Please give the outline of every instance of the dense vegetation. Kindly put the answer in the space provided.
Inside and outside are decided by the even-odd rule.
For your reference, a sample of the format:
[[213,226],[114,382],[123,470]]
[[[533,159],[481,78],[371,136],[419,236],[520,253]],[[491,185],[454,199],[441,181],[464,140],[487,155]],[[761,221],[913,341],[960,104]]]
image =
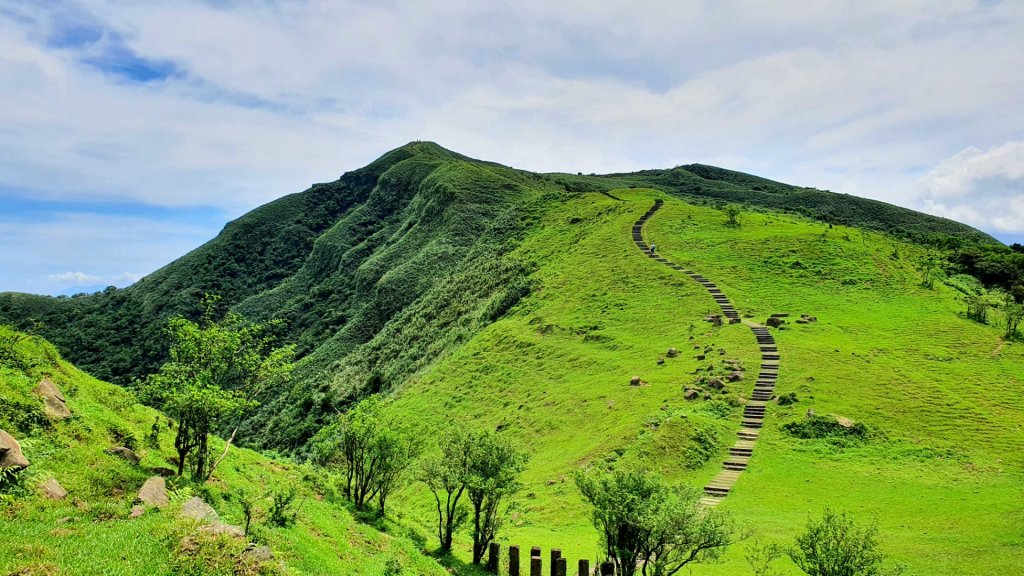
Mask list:
[[[449,575],[390,519],[364,524],[337,493],[335,482],[320,470],[272,459],[245,449],[233,449],[209,482],[194,482],[188,477],[167,478],[169,502],[163,507],[140,507],[141,515],[131,513],[141,486],[155,474],[172,465],[174,429],[168,429],[166,417],[137,403],[132,394],[117,386],[98,381],[64,361],[49,342],[0,327],[0,343],[16,342],[0,360],[0,427],[17,439],[31,465],[14,475],[0,474],[0,574],[108,576],[166,575],[245,576],[284,574],[338,574]],[[244,527],[244,538],[204,531],[178,513],[185,502],[196,496],[211,504],[224,522]],[[64,394],[72,416],[61,421],[46,417],[41,400],[30,392],[43,376],[52,379]],[[41,487],[52,478],[68,493],[64,499],[45,499]],[[113,446],[130,447],[142,458],[138,465],[104,451]],[[267,545],[273,557],[253,555],[253,548]],[[223,441],[212,437],[211,448],[223,450]]]
[[194,321],[201,316],[203,294],[218,294],[222,306],[258,322],[275,321],[280,342],[294,345],[298,361],[292,383],[267,390],[260,399],[261,407],[242,425],[240,437],[250,444],[297,451],[336,413],[367,394],[394,389],[462,345],[530,293],[537,262],[511,256],[544,212],[588,193],[647,186],[694,202],[797,213],[828,222],[879,230],[943,246],[954,268],[1011,290],[1021,282],[1022,256],[970,227],[875,201],[793,186],[704,165],[603,176],[528,173],[466,158],[430,143],[412,143],[388,153],[365,168],[346,173],[340,179],[270,203],[230,223],[218,237],[128,288],[66,298],[0,293],[0,320],[25,329],[38,322],[40,333],[54,342],[72,361],[100,377],[126,386],[155,372],[168,358],[160,333],[168,318],[179,315]]

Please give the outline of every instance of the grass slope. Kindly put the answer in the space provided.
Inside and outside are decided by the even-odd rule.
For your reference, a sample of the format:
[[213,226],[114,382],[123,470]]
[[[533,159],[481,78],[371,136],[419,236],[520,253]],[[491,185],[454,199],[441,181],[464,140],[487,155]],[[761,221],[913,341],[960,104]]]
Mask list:
[[333,414],[369,392],[393,389],[464,344],[530,290],[521,258],[509,256],[540,224],[536,215],[589,192],[648,186],[674,196],[707,203],[738,202],[917,237],[954,236],[985,244],[995,241],[970,227],[874,201],[792,186],[736,172],[700,165],[603,176],[529,173],[459,155],[430,142],[413,142],[389,152],[368,166],[263,206],[227,225],[215,239],[127,288],[70,298],[51,298],[19,294],[0,294],[0,320],[24,328],[41,320],[41,333],[55,343],[72,362],[99,377],[123,385],[156,370],[166,357],[161,331],[170,315],[198,316],[203,293],[219,294],[223,303],[253,320],[283,319],[281,340],[295,345],[301,359],[294,386],[268,392],[263,408],[248,421],[246,438],[252,445],[295,451]]
[[[532,457],[514,518],[502,539],[525,546],[560,547],[568,558],[597,556],[597,538],[568,474],[579,465],[600,458],[640,458],[666,475],[700,486],[716,472],[740,418],[737,408],[716,417],[718,403],[683,401],[681,391],[695,379],[693,371],[721,358],[741,358],[749,369],[757,368],[755,342],[743,325],[712,329],[701,317],[716,308],[710,296],[686,277],[641,256],[630,240],[629,227],[659,194],[667,204],[648,224],[647,235],[667,257],[710,278],[744,311],[758,321],[775,312],[816,314],[820,321],[775,331],[783,361],[778,392],[796,392],[800,401],[791,407],[771,406],[754,459],[724,504],[761,539],[785,542],[826,505],[853,512],[861,520],[877,517],[884,535],[884,549],[920,575],[1013,573],[1024,561],[1022,478],[1024,345],[1001,341],[999,329],[965,320],[956,293],[948,287],[922,288],[918,267],[925,250],[881,234],[774,214],[745,213],[740,228],[727,227],[719,210],[684,203],[653,191],[615,190],[622,203],[600,194],[582,194],[571,202],[551,207],[513,255],[536,266],[533,292],[506,315],[397,391],[393,410],[428,433],[449,421],[500,428],[529,447]],[[802,420],[808,408],[865,422],[873,434],[866,442],[792,438],[781,430],[782,423]],[[413,523],[429,535],[432,501],[416,486],[400,495]],[[731,551],[723,564],[699,570],[709,574],[747,574],[742,546]],[[693,356],[707,345],[727,350],[700,363]],[[660,367],[655,361],[671,345],[684,353]],[[686,466],[691,459],[707,453],[707,437],[715,438],[705,465]],[[747,393],[750,377],[721,398]],[[649,385],[629,387],[632,375],[640,375]]]
[[[271,546],[287,574],[384,574],[387,563],[402,567],[401,575],[444,574],[448,573],[400,532],[393,535],[382,533],[376,527],[358,522],[344,505],[332,496],[330,485],[309,469],[273,459],[245,449],[233,449],[211,482],[201,487],[178,481],[171,508],[161,511],[151,509],[135,520],[128,517],[136,492],[150,475],[149,467],[170,465],[167,457],[173,455],[173,431],[163,430],[159,448],[141,447],[142,463],[137,467],[102,451],[131,435],[142,442],[159,414],[136,403],[132,395],[119,387],[95,379],[60,359],[54,347],[40,339],[19,342],[17,352],[28,368],[0,365],[0,427],[19,438],[32,465],[24,472],[27,491],[10,504],[0,506],[0,574],[148,575],[234,573],[214,570],[208,566],[199,571],[188,571],[174,549],[186,528],[174,519],[174,507],[195,493],[206,498],[228,522],[242,523],[239,495],[244,491],[257,497],[296,486],[302,502],[297,524],[281,529],[258,519],[254,538]],[[62,390],[74,415],[69,421],[49,422],[42,414],[42,402],[29,392],[43,375],[51,377]],[[46,501],[36,494],[36,486],[53,476],[69,493],[65,501]],[[259,498],[257,508],[267,510],[268,498]],[[399,529],[389,521],[379,526],[393,532]],[[224,446],[218,440],[214,449],[218,455]],[[0,326],[0,339],[11,332]]]

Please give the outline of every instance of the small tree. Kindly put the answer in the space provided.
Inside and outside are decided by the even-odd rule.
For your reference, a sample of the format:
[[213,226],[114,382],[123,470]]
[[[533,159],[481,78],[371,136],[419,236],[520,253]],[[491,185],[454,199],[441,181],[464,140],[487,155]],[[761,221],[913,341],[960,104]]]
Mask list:
[[970,294],[964,297],[967,308],[967,317],[981,323],[987,323],[987,315],[990,305],[984,295]]
[[734,204],[727,204],[722,209],[726,217],[726,225],[731,226],[740,226],[739,217],[742,212],[741,206]]
[[473,513],[473,564],[480,563],[488,546],[494,539],[501,525],[501,505],[503,500],[520,489],[518,477],[526,466],[526,455],[509,441],[496,433],[489,431],[468,435],[470,455],[465,481]]
[[1024,319],[1024,304],[1018,303],[1012,293],[1007,293],[1004,298],[1003,311],[1004,315],[1005,335],[1008,338],[1012,338],[1017,332],[1019,326]]
[[209,297],[204,301],[206,311],[199,324],[181,317],[172,318],[168,324],[167,333],[171,341],[170,360],[161,367],[159,372],[150,376],[144,385],[143,394],[179,423],[174,443],[178,456],[178,476],[182,474],[187,462],[191,462],[193,478],[206,481],[225,456],[238,430],[237,422],[226,445],[224,453],[216,463],[211,463],[208,443],[209,435],[241,417],[245,411],[259,405],[255,397],[268,386],[286,381],[292,370],[293,347],[274,348],[267,332],[272,324],[247,325],[239,314],[229,313],[219,321],[213,319],[217,298]]
[[465,473],[469,466],[470,455],[467,449],[468,444],[465,432],[449,431],[442,435],[439,442],[439,449],[437,454],[422,461],[418,471],[420,480],[425,483],[435,498],[438,517],[437,533],[441,554],[451,551],[454,531],[466,519],[466,511],[459,503],[466,490]]
[[653,475],[633,468],[607,472],[590,470],[576,473],[576,482],[586,501],[593,507],[592,518],[595,526],[601,533],[606,556],[616,567],[616,573],[625,576],[633,576],[639,568],[643,575],[672,576],[689,564],[715,560],[739,537],[730,519],[723,511],[701,505],[699,491],[683,484],[670,485]]
[[315,460],[322,465],[335,465],[344,468],[346,481],[343,493],[360,509],[376,499],[380,514],[384,515],[387,498],[404,478],[404,472],[415,457],[416,445],[404,431],[400,430],[396,423],[385,415],[383,402],[375,395],[364,400],[333,424],[323,429],[315,436],[312,444]]
[[838,514],[827,507],[820,520],[809,519],[805,531],[796,537],[796,544],[786,552],[791,559],[807,576],[896,576],[904,572],[903,565],[895,565],[888,568],[882,567],[885,557],[879,549],[877,523],[873,522],[865,527],[858,527],[846,513]]
[[492,431],[451,430],[442,435],[438,453],[422,462],[420,476],[434,495],[438,516],[438,536],[441,552],[450,551],[454,532],[469,515],[458,503],[465,494],[471,504],[473,548],[473,563],[479,564],[490,543],[494,540],[501,525],[503,502],[520,488],[518,477],[526,465],[526,455],[507,439]]

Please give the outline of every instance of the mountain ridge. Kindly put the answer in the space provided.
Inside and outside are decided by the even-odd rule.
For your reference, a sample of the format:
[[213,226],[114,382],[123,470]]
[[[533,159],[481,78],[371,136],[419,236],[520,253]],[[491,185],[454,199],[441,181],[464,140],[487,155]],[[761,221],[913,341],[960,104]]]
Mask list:
[[32,321],[42,321],[41,334],[57,344],[72,361],[101,378],[124,385],[155,371],[165,356],[159,331],[172,314],[197,318],[204,293],[218,294],[224,309],[234,309],[254,321],[282,319],[281,341],[296,344],[300,360],[295,389],[268,391],[262,410],[247,423],[255,444],[297,450],[329,415],[365,394],[397,387],[408,377],[467,340],[530,292],[530,265],[507,257],[547,205],[567,202],[583,193],[647,187],[696,203],[740,203],[760,209],[794,212],[829,223],[855,225],[925,241],[937,237],[986,246],[997,241],[970,227],[876,201],[792,186],[721,168],[695,164],[668,169],[604,175],[537,174],[463,156],[432,142],[414,141],[390,151],[364,167],[344,173],[340,178],[272,201],[228,223],[216,237],[128,287],[76,298],[56,298],[8,293],[0,294],[0,320],[26,329]]

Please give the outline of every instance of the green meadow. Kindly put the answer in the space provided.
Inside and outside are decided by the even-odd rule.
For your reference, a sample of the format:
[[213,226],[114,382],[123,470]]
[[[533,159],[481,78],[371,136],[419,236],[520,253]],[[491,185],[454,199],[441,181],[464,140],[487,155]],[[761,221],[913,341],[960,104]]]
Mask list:
[[[960,293],[942,282],[923,287],[928,249],[882,233],[747,207],[734,227],[707,200],[689,203],[662,191],[628,188],[605,193],[569,192],[537,194],[516,230],[516,243],[501,243],[500,270],[512,270],[506,282],[483,267],[469,271],[481,294],[450,298],[454,312],[439,304],[412,308],[410,326],[429,326],[420,343],[404,338],[387,344],[400,359],[404,343],[437,354],[401,368],[412,374],[390,390],[389,411],[427,441],[448,425],[500,429],[526,449],[531,459],[499,540],[504,545],[558,547],[568,559],[599,558],[598,535],[572,479],[575,469],[619,460],[637,464],[700,488],[721,469],[756,377],[760,354],[746,325],[713,326],[703,318],[719,311],[711,296],[692,279],[644,256],[631,241],[630,228],[658,197],[666,202],[646,225],[645,236],[663,256],[716,282],[746,319],[761,323],[772,313],[790,313],[785,326],[773,330],[782,359],[776,394],[795,393],[797,402],[785,407],[772,403],[749,466],[722,505],[751,536],[729,550],[721,564],[694,567],[694,574],[750,575],[743,556],[751,542],[790,543],[808,519],[828,506],[880,525],[884,552],[917,575],[1010,574],[1024,564],[1024,429],[1024,343],[1003,340],[997,312],[988,326],[966,319]],[[175,517],[175,508],[194,494],[208,500],[229,523],[242,524],[241,496],[250,495],[265,512],[274,493],[297,489],[298,522],[281,528],[258,516],[253,538],[272,547],[285,573],[304,574],[469,574],[470,540],[465,530],[457,536],[455,556],[443,567],[428,554],[436,548],[434,500],[422,485],[412,484],[391,499],[386,520],[353,512],[324,472],[284,456],[234,447],[212,481],[200,486],[172,479],[172,507],[128,518],[134,495],[155,467],[169,467],[173,435],[165,429],[157,446],[145,442],[158,415],[120,387],[99,381],[62,360],[52,345],[35,338],[17,345],[26,367],[0,367],[0,427],[18,436],[32,465],[24,482],[28,489],[53,476],[70,492],[67,500],[56,502],[23,496],[0,509],[0,574],[201,574],[181,567],[180,541],[190,528]],[[809,410],[863,423],[868,437],[796,439],[782,425],[804,421]],[[30,389],[46,374],[62,388],[75,417],[48,423]],[[727,361],[744,366],[746,377],[718,392],[703,386],[700,399],[684,400],[684,390],[725,372]],[[137,468],[102,451],[128,437],[144,458]],[[308,417],[309,407],[284,394],[277,401]],[[504,284],[529,282],[529,294],[518,300],[507,295],[527,292]],[[492,312],[500,299],[495,322],[479,320],[480,310]],[[814,315],[817,322],[797,324],[801,314]]]
[[[598,556],[597,537],[570,476],[574,469],[600,459],[638,459],[669,477],[700,486],[716,473],[739,424],[739,409],[713,410],[750,391],[758,359],[754,338],[742,324],[713,329],[702,317],[717,310],[711,297],[690,278],[644,257],[630,241],[630,226],[660,196],[667,204],[648,222],[644,235],[662,255],[711,279],[730,297],[741,314],[761,323],[771,313],[790,313],[789,323],[774,331],[783,361],[777,393],[796,392],[797,404],[771,407],[750,466],[722,505],[753,533],[749,542],[735,546],[722,564],[694,569],[699,574],[745,574],[744,547],[752,541],[787,542],[827,505],[879,523],[886,553],[909,566],[910,574],[1008,574],[1024,563],[1022,478],[1024,345],[1002,341],[1000,328],[966,320],[956,291],[938,282],[932,290],[921,286],[925,250],[883,234],[771,213],[745,211],[738,227],[725,226],[721,210],[686,203],[648,190],[617,190],[621,203],[601,194],[586,194],[550,209],[515,254],[536,267],[533,292],[510,313],[397,391],[393,410],[428,434],[449,421],[504,429],[529,447],[532,457],[512,521],[501,540],[523,546],[560,547],[569,558]],[[795,439],[780,429],[783,423],[802,420],[809,409],[861,421],[871,430],[868,440]],[[693,371],[727,358],[740,359],[751,374],[712,401],[684,401],[682,391],[697,378]],[[403,504],[429,537],[432,502],[426,492],[414,486],[403,493]],[[710,457],[700,441],[708,430],[716,440]],[[682,353],[659,366],[656,359],[674,346]],[[817,316],[817,323],[795,324],[801,313]],[[703,362],[694,358],[708,346],[714,349]],[[628,384],[635,374],[647,383],[637,388]]]

